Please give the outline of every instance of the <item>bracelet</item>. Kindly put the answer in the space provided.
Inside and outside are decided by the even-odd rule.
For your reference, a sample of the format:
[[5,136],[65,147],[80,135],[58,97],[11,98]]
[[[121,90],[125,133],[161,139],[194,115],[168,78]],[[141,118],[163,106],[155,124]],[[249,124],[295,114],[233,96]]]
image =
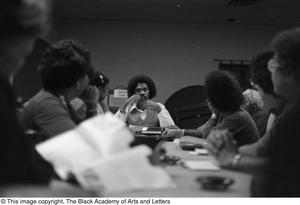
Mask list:
[[232,162],[232,166],[235,170],[237,167],[237,165],[240,160],[241,160],[242,156],[242,155],[238,153],[238,154],[235,155]]

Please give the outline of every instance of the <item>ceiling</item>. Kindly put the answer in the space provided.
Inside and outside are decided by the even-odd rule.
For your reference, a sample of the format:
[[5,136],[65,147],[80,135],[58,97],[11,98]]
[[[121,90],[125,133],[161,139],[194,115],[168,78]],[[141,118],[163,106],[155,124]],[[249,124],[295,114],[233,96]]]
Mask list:
[[[256,25],[300,25],[300,0],[258,0],[260,3],[250,6],[236,7],[230,7],[227,5],[230,0],[55,0],[54,9],[57,16],[61,18],[84,19],[95,21],[101,20],[112,21],[157,21],[180,22],[215,23],[255,24]],[[250,1],[248,0],[239,0],[242,1]]]

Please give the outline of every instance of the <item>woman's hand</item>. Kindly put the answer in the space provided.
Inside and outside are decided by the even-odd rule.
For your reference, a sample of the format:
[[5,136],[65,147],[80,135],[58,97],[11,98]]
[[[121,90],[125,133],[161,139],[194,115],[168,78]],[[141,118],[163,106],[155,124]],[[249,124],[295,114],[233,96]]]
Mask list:
[[221,130],[215,129],[210,132],[207,138],[207,143],[205,144],[205,148],[213,155],[214,155],[219,162],[222,167],[231,167],[234,159],[234,156],[238,153],[238,149],[237,148],[236,143],[233,139],[233,134],[231,133],[227,130]]
[[161,137],[164,138],[179,138],[183,136],[184,136],[184,130],[180,129],[171,129],[165,128],[165,130],[163,132]]
[[89,86],[80,97],[84,102],[87,106],[88,109],[92,109],[96,108],[98,103],[99,97],[99,91],[97,87],[95,86]]

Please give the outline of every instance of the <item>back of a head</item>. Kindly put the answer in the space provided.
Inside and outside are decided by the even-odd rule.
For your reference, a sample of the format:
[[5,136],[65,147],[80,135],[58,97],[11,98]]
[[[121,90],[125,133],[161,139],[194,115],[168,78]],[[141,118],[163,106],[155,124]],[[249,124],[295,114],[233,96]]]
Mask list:
[[50,9],[49,4],[49,0],[0,0],[0,26],[1,30],[0,35],[0,41],[4,41],[7,39],[12,39],[15,37],[21,36],[26,37],[34,36],[38,35],[42,32],[48,27],[49,23],[48,24],[49,18],[49,11]]
[[297,28],[289,30],[283,31],[276,35],[273,39],[271,43],[271,46],[274,50],[277,55],[280,64],[279,71],[284,74],[288,74],[293,73],[294,77],[300,85],[300,28]]
[[90,52],[82,46],[81,42],[74,40],[62,40],[50,46],[45,52],[39,66],[39,70],[42,82],[44,89],[55,94],[57,94],[63,90],[71,87],[75,85],[77,81],[85,76],[91,67],[90,56]]
[[149,94],[149,99],[151,99],[155,97],[157,93],[156,87],[154,81],[149,77],[145,75],[137,75],[130,79],[127,86],[128,92],[128,96],[133,96],[131,95],[135,94],[135,90],[138,83],[143,83],[147,84],[147,85],[149,89],[150,95]]
[[[1,0],[0,3],[0,58],[1,62],[0,71],[5,75],[9,76],[17,72],[23,63],[26,56],[30,51],[33,45],[35,38],[43,32],[47,30],[49,23],[49,15],[50,7],[48,0]],[[1,60],[2,57],[5,60]]]
[[253,58],[250,65],[252,73],[251,74],[252,81],[256,84],[261,87],[261,88],[265,93],[274,95],[273,88],[273,84],[271,78],[271,74],[269,70],[268,69],[268,64],[269,60],[273,58],[274,54],[274,52],[272,51],[267,50],[267,51],[260,52],[260,53],[253,57]]
[[205,92],[208,99],[212,105],[214,107],[220,111],[221,112],[229,112],[238,110],[243,103],[244,98],[243,100],[242,90],[238,82],[232,75],[227,72],[223,71],[213,71],[206,77],[205,84]]
[[247,90],[243,92],[243,94],[245,101],[243,105],[243,108],[249,112],[251,114],[252,114],[258,111],[258,110],[262,110],[264,103],[262,97],[261,97],[259,92],[255,90],[251,89],[247,89]]
[[[290,103],[280,117],[275,125],[274,131],[272,134],[272,140],[270,146],[270,159],[265,171],[266,175],[262,188],[263,196],[282,197],[300,197],[300,174],[299,176],[300,168],[299,163],[300,155],[299,148],[300,144],[299,113],[300,112],[299,105],[300,104],[293,102],[290,97],[287,102]],[[300,85],[300,28],[279,32],[272,40],[271,45],[275,52],[275,57],[278,64],[271,73],[281,79],[281,81],[275,81],[274,85],[279,87],[282,86],[281,94],[285,92],[296,99],[299,95],[299,89],[294,89],[294,83],[298,83],[298,87]],[[295,81],[290,80],[293,77]]]

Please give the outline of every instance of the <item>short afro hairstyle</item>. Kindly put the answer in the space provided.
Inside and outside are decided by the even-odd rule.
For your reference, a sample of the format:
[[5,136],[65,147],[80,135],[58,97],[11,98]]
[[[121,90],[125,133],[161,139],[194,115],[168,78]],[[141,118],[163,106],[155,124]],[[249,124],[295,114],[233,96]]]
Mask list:
[[268,69],[268,64],[269,60],[273,58],[275,52],[268,50],[261,52],[255,56],[253,58],[250,65],[251,71],[251,77],[253,82],[262,88],[262,89],[265,93],[274,95],[273,86],[273,84],[271,78],[271,74],[269,70]]
[[39,66],[39,71],[44,89],[55,94],[57,94],[64,89],[69,88],[75,85],[78,80],[83,78],[91,68],[90,59],[90,52],[84,48],[80,42],[75,40],[63,40],[56,43],[51,46],[44,52],[43,57]]
[[299,83],[300,79],[300,28],[296,28],[289,30],[283,31],[276,35],[273,39],[271,43],[271,47],[273,48],[275,52],[278,56],[279,64],[280,64],[279,71],[284,74],[288,74],[292,72],[293,72],[297,75],[295,77]]
[[137,86],[138,83],[143,83],[147,84],[147,85],[149,89],[149,99],[151,99],[155,97],[157,93],[156,87],[154,81],[149,77],[145,75],[137,75],[129,80],[127,87],[128,91],[128,96],[131,96],[135,94],[135,90]]
[[244,99],[242,94],[242,90],[237,80],[228,72],[224,71],[221,71],[217,70],[219,71],[214,71],[209,74],[206,78],[205,83],[205,92],[208,99],[212,106],[219,110],[221,112],[226,112],[230,111],[231,112],[236,111],[240,108],[244,101]]

